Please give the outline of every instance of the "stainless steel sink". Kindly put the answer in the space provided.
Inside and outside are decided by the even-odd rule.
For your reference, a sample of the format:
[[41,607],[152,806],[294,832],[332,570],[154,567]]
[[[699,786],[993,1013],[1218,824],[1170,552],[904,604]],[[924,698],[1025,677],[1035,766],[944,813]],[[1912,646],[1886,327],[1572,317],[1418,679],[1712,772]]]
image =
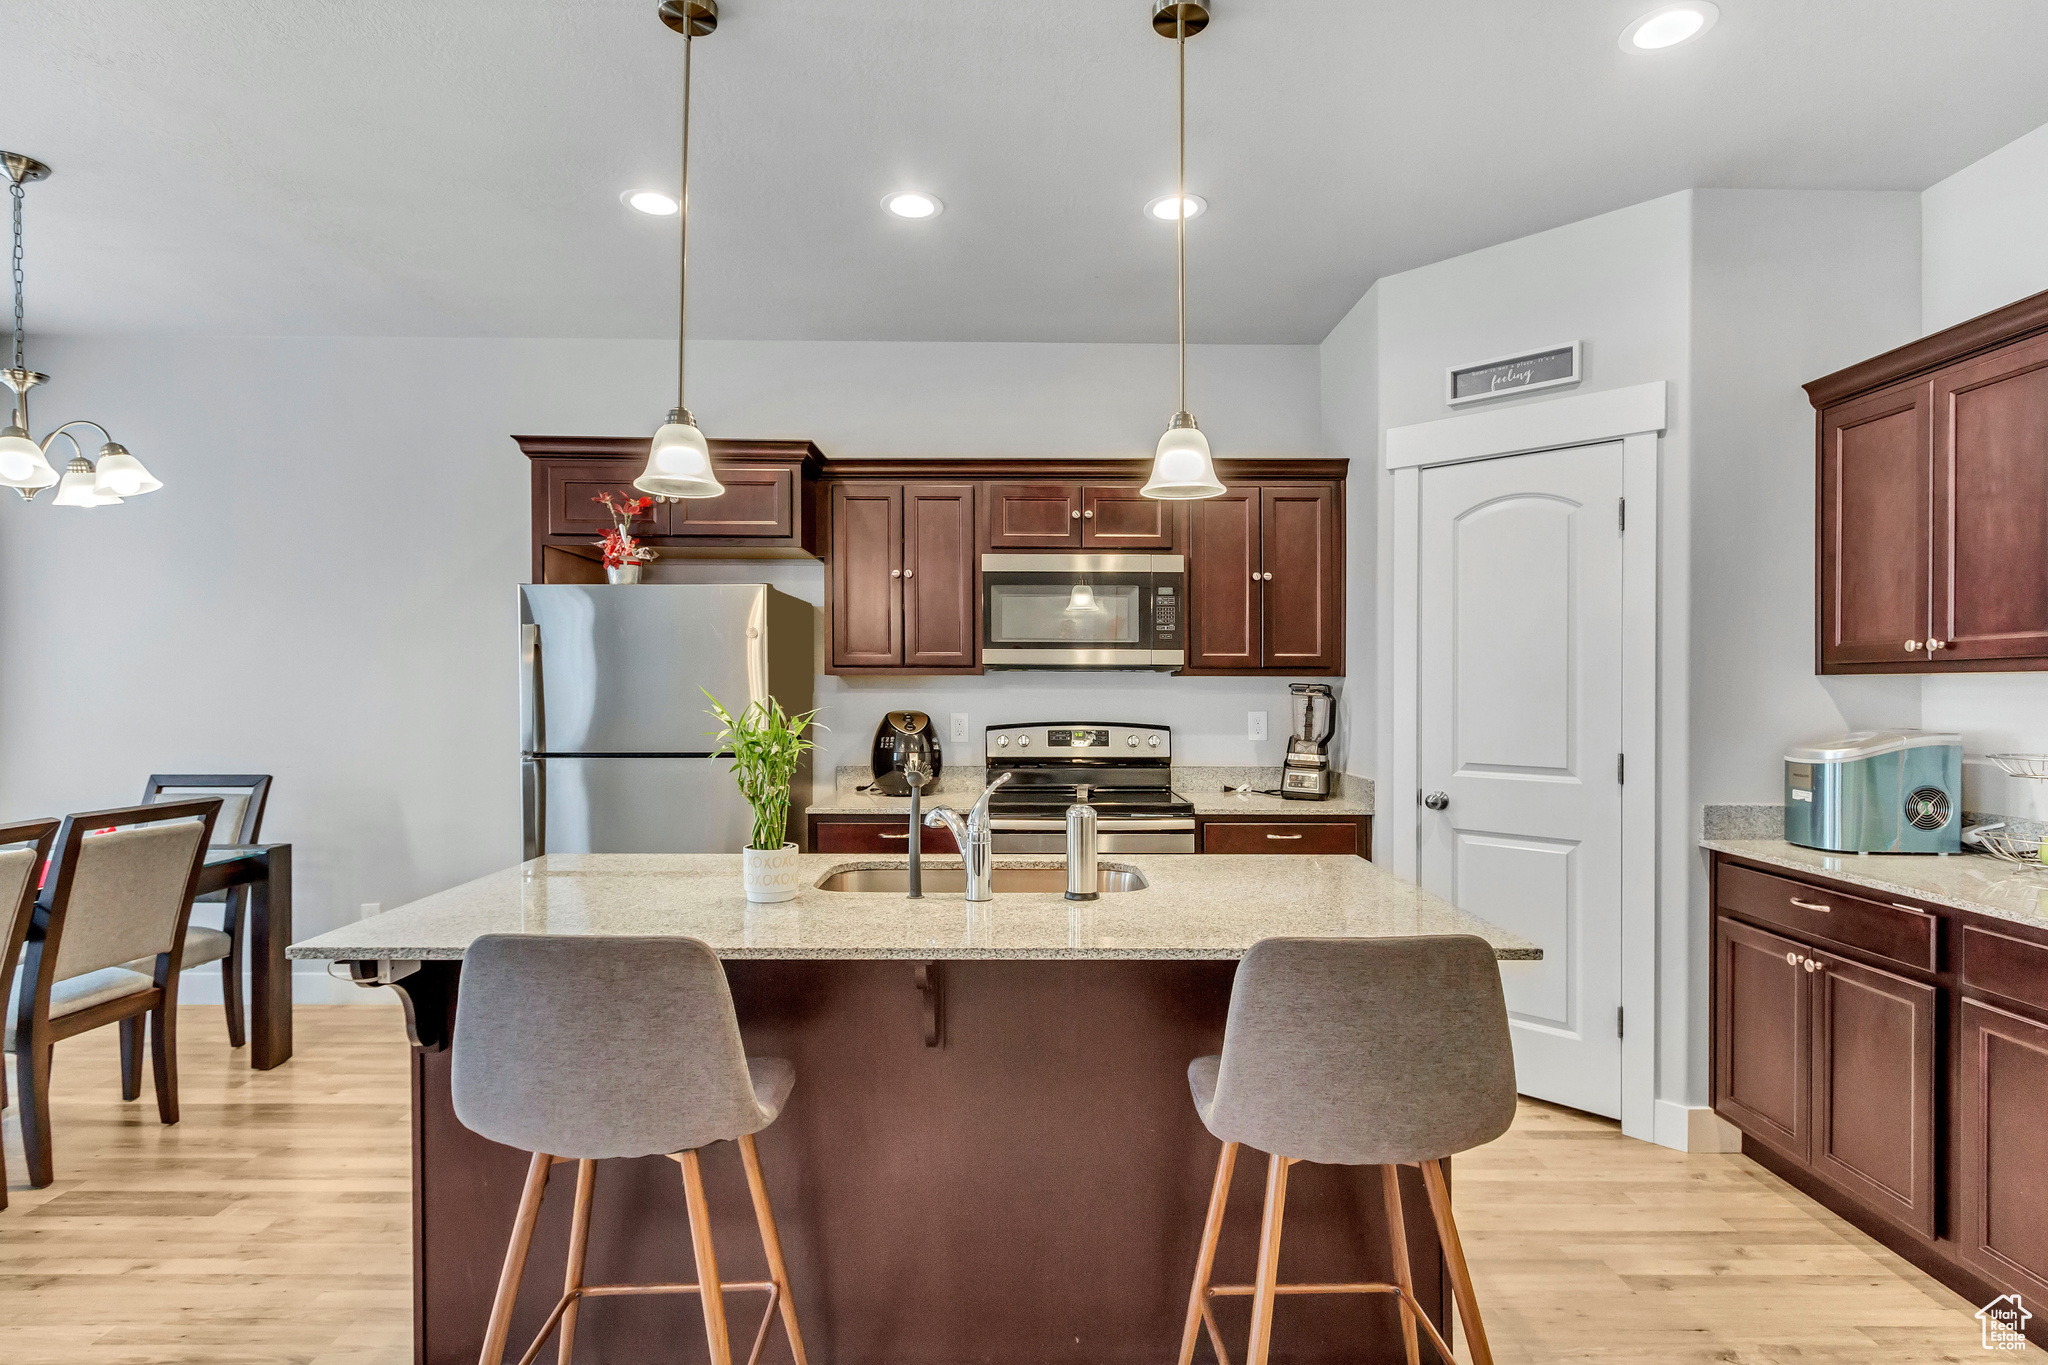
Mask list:
[[[818,889],[827,891],[905,894],[908,889],[908,866],[835,870],[818,883]],[[1064,868],[1018,868],[997,866],[992,872],[992,889],[995,893],[1064,892],[1067,884]],[[926,895],[965,894],[966,884],[964,867],[924,867],[921,881]],[[1097,889],[1103,893],[1143,890],[1149,885],[1141,873],[1133,869],[1098,868]]]

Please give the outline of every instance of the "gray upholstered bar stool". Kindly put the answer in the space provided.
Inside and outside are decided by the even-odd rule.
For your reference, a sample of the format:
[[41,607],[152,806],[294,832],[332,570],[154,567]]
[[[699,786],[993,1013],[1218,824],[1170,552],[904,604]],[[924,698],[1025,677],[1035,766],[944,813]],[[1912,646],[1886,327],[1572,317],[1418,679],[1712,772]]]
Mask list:
[[[587,1297],[643,1293],[698,1293],[713,1365],[730,1365],[723,1291],[763,1291],[769,1298],[748,1362],[758,1359],[779,1307],[796,1365],[807,1362],[781,1248],[753,1136],[775,1120],[795,1082],[786,1060],[745,1057],[724,969],[708,945],[690,938],[488,935],[474,941],[463,960],[453,1047],[452,1096],[457,1118],[483,1137],[533,1153],[481,1353],[481,1365],[500,1365],[525,1262],[551,1166],[576,1160],[577,1177],[563,1294],[520,1364],[530,1365],[559,1322],[558,1362],[570,1362],[580,1302]],[[696,1284],[587,1285],[582,1281],[596,1163],[604,1158],[666,1155],[679,1162],[698,1277]],[[697,1149],[727,1139],[739,1146],[771,1279],[763,1282],[723,1282],[719,1278]]]
[[[1237,968],[1222,1054],[1192,1061],[1188,1076],[1201,1121],[1223,1144],[1206,1218],[1178,1361],[1189,1365],[1204,1326],[1220,1362],[1228,1361],[1209,1300],[1222,1294],[1253,1297],[1248,1365],[1266,1365],[1276,1296],[1305,1293],[1392,1293],[1400,1300],[1407,1365],[1419,1365],[1418,1323],[1449,1363],[1453,1354],[1414,1298],[1396,1166],[1416,1163],[1423,1176],[1474,1365],[1490,1365],[1492,1360],[1456,1229],[1440,1159],[1489,1141],[1506,1131],[1514,1116],[1516,1092],[1508,1019],[1493,948],[1475,936],[1381,939],[1268,939],[1254,945]],[[1276,1282],[1289,1166],[1299,1161],[1380,1167],[1396,1283],[1284,1284]],[[1255,1284],[1214,1286],[1209,1281],[1239,1145],[1270,1154]]]

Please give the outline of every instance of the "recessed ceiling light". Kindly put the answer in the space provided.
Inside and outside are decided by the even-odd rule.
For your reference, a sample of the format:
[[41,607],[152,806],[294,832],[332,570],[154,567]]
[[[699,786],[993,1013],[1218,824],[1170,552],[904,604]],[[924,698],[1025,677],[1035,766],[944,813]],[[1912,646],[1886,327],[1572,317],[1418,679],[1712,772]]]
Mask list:
[[1718,18],[1718,7],[1707,0],[1686,0],[1686,3],[1665,6],[1642,16],[1629,25],[1619,37],[1618,44],[1625,52],[1640,53],[1666,50],[1697,38],[1713,27]]
[[[1183,201],[1175,195],[1166,195],[1152,200],[1146,204],[1146,212],[1152,217],[1166,221],[1174,221],[1177,216],[1176,206]],[[1185,216],[1190,219],[1202,215],[1207,209],[1206,200],[1197,195],[1185,195]]]
[[897,216],[912,219],[922,219],[935,216],[943,210],[943,203],[934,196],[922,192],[892,192],[883,198],[882,204],[888,211]]
[[622,202],[640,212],[656,216],[668,216],[676,214],[679,208],[678,202],[673,198],[657,191],[627,191],[620,196]]

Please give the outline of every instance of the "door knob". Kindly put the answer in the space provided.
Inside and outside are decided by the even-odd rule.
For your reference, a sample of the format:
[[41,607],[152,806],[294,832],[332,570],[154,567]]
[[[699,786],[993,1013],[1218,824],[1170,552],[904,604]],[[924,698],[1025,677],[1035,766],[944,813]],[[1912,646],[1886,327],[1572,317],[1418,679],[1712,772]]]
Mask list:
[[1441,811],[1447,808],[1449,801],[1447,793],[1441,792],[1434,792],[1425,796],[1423,803],[1428,809],[1435,811]]
[[1906,652],[1919,652],[1923,647],[1923,641],[1910,639],[1904,642],[1904,648]]

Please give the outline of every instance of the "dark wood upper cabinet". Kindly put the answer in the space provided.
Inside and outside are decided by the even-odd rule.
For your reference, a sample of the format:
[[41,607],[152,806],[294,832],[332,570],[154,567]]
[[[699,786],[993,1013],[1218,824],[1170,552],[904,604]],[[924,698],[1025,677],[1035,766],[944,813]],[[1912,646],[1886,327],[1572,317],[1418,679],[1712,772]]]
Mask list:
[[1183,503],[1143,497],[1140,484],[1121,486],[1086,485],[1082,492],[1082,546],[1107,551],[1126,550],[1134,552],[1165,553],[1175,550],[1178,540],[1177,530]]
[[900,667],[903,659],[903,601],[902,596],[904,487],[896,483],[838,482],[831,489],[830,662],[834,668]]
[[1049,483],[988,483],[985,488],[987,511],[986,549],[1004,551],[1077,548],[1083,544],[1083,488],[1077,484]]
[[1342,611],[1344,568],[1337,519],[1337,499],[1335,485],[1265,486],[1261,498],[1262,584],[1265,623],[1262,664],[1266,669],[1309,673],[1342,671]]
[[1219,496],[1192,502],[1189,515],[1187,658],[1189,670],[1253,671],[1260,666],[1262,643],[1261,489],[1234,485]]
[[979,600],[975,538],[975,487],[971,484],[905,484],[903,491],[903,663],[908,669],[957,669],[974,667],[979,657]]
[[[821,453],[808,441],[710,440],[714,467],[727,491],[718,498],[658,502],[634,523],[636,537],[663,558],[817,558],[820,547],[821,521],[819,491],[824,463]],[[645,469],[650,437],[514,436],[531,465],[532,576],[534,582],[603,581],[598,540],[611,523],[608,513],[592,499],[605,490],[640,497],[631,484]]]
[[[1930,1239],[1936,1233],[1935,1078],[1937,988],[1816,950],[1803,950],[1801,970],[1811,977],[1813,1020],[1813,1112],[1810,1162],[1817,1173]],[[1808,973],[1804,959],[1817,965]]]
[[1806,385],[1818,415],[1818,664],[1820,672],[2034,671],[2048,669],[2048,294],[2044,292]]
[[2048,1026],[1971,999],[1960,1005],[1959,1085],[1961,1182],[1956,1234],[1960,1258],[2001,1285],[2018,1289],[2024,1296],[2048,1300],[2048,1121]]

